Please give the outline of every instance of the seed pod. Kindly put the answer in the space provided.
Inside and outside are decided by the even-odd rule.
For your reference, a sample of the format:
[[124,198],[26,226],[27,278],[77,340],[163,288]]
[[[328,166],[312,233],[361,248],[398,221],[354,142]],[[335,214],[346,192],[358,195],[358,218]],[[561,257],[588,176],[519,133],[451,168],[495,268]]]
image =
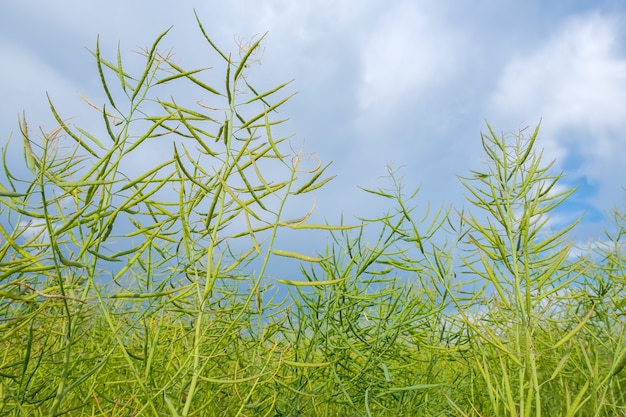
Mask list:
[[612,373],[611,372],[611,376],[614,376],[621,372],[626,365],[626,352],[623,352]]

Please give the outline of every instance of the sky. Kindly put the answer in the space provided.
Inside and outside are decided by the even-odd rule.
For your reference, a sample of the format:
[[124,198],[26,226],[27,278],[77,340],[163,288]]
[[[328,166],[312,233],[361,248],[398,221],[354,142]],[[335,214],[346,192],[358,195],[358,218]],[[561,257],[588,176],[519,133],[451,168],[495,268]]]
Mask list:
[[113,58],[119,43],[123,56],[132,56],[132,50],[150,45],[159,34],[173,25],[162,45],[174,48],[178,61],[189,66],[212,66],[200,51],[206,51],[194,17],[194,8],[210,37],[224,50],[237,51],[237,39],[249,39],[267,32],[261,64],[252,70],[261,82],[271,86],[294,79],[289,88],[298,93],[281,111],[289,120],[284,128],[295,135],[293,140],[326,161],[334,161],[328,172],[337,178],[315,193],[316,215],[333,223],[343,216],[384,214],[390,205],[363,192],[359,187],[374,188],[386,185],[387,166],[399,168],[407,189],[421,186],[416,203],[418,211],[442,205],[463,208],[467,194],[457,177],[470,175],[470,169],[484,169],[480,135],[488,123],[498,132],[515,132],[529,125],[531,131],[541,121],[538,143],[546,163],[556,159],[554,170],[566,174],[560,185],[580,188],[552,217],[552,225],[557,229],[584,214],[583,220],[571,235],[580,246],[603,238],[603,229],[610,226],[605,217],[616,207],[624,211],[626,174],[626,0],[567,1],[557,0],[496,1],[334,0],[177,1],[146,0],[93,2],[41,1],[4,2],[0,7],[0,95],[0,142],[4,143],[12,133],[18,139],[17,116],[24,110],[31,126],[55,127],[47,105],[46,94],[78,125],[94,116],[80,95],[100,104],[105,101],[91,53],[98,37],[104,54]]

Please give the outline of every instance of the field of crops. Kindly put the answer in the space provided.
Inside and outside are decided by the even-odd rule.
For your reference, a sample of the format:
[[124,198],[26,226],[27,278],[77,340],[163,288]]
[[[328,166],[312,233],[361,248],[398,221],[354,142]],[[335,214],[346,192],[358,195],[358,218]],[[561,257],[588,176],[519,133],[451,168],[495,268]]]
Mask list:
[[[363,191],[387,202],[388,211],[375,218],[350,220],[343,224],[313,223],[308,208],[294,218],[286,216],[289,207],[312,207],[310,195],[323,192],[329,165],[293,146],[288,137],[275,137],[278,110],[290,97],[286,83],[263,92],[253,88],[248,76],[263,38],[246,45],[236,59],[213,43],[202,29],[208,47],[212,49],[210,77],[202,69],[184,69],[158,47],[164,32],[145,53],[145,69],[129,74],[123,65],[123,50],[115,57],[102,56],[98,45],[93,52],[107,102],[105,107],[92,105],[101,114],[101,131],[90,131],[68,123],[51,101],[50,107],[59,128],[37,134],[22,117],[20,135],[11,139],[24,142],[23,166],[16,168],[15,156],[3,151],[3,174],[0,186],[0,414],[10,416],[551,416],[626,416],[625,253],[626,213],[615,210],[614,225],[603,244],[574,248],[567,228],[555,231],[550,226],[550,213],[574,192],[563,188],[535,143],[540,128],[500,135],[487,124],[483,138],[485,170],[459,173],[468,195],[467,208],[423,208],[414,184],[406,184],[392,167],[385,187]],[[314,254],[294,251],[276,243],[285,233],[298,242],[322,237]],[[164,161],[141,157],[154,141],[171,140],[171,154]],[[177,102],[176,90],[195,88],[202,103]],[[272,268],[282,262],[299,265],[299,271],[278,277]]]

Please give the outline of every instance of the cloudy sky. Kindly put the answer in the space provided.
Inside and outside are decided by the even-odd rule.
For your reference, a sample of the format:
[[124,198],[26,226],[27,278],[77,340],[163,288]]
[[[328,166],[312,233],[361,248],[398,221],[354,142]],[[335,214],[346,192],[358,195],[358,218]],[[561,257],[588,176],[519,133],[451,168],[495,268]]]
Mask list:
[[389,164],[400,168],[407,187],[421,186],[418,204],[462,206],[466,194],[456,178],[482,166],[480,135],[487,119],[496,131],[510,132],[542,122],[538,147],[543,148],[546,162],[556,158],[556,170],[567,173],[561,185],[581,188],[554,218],[566,222],[587,213],[573,237],[580,243],[603,236],[604,216],[615,207],[625,209],[626,147],[626,0],[429,1],[321,0],[179,1],[143,0],[98,2],[59,0],[4,2],[0,8],[0,52],[4,62],[0,67],[0,142],[17,130],[17,114],[25,110],[31,125],[55,126],[47,108],[46,91],[65,116],[74,116],[76,125],[90,112],[80,94],[99,104],[104,102],[94,62],[87,49],[94,50],[97,35],[104,53],[114,54],[119,42],[122,53],[129,56],[139,47],[148,47],[161,32],[173,25],[163,45],[174,48],[179,63],[189,66],[211,66],[198,51],[206,51],[193,12],[194,7],[210,37],[225,50],[237,51],[236,38],[250,38],[268,31],[262,63],[253,71],[269,86],[293,79],[292,90],[299,92],[281,112],[290,119],[287,128],[307,150],[317,152],[324,161],[334,161],[330,172],[338,178],[317,193],[317,214],[333,221],[341,214],[379,214],[388,209],[357,188],[381,186]]

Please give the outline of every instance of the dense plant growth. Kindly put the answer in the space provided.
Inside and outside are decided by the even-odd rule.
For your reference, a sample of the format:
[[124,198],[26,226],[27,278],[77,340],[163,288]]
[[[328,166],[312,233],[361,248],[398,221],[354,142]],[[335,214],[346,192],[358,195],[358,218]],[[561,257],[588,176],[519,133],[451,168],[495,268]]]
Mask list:
[[[164,32],[145,53],[145,67],[136,74],[124,67],[121,52],[112,60],[102,56],[98,45],[93,53],[107,103],[91,106],[100,113],[103,131],[91,132],[68,123],[51,101],[49,106],[59,126],[37,138],[23,116],[20,120],[25,165],[17,170],[5,144],[0,203],[0,415],[203,416],[395,416],[611,416],[626,415],[626,339],[624,322],[625,266],[623,249],[624,213],[615,212],[616,232],[587,254],[575,255],[568,237],[569,227],[553,233],[549,226],[550,212],[570,195],[536,149],[538,130],[500,136],[490,126],[482,136],[487,168],[462,179],[468,193],[469,209],[417,212],[416,192],[407,192],[396,171],[390,169],[388,187],[366,190],[373,198],[386,200],[390,210],[376,219],[357,219],[350,225],[311,224],[308,209],[292,218],[286,214],[313,201],[308,195],[327,183],[326,166],[316,156],[294,148],[288,137],[275,137],[280,107],[290,98],[285,84],[263,91],[253,88],[249,75],[263,38],[244,46],[236,58],[218,48],[197,23],[213,57],[208,65],[224,68],[224,77],[218,84],[209,81],[217,69],[184,69],[159,48]],[[296,253],[277,238],[287,230],[291,239],[307,239],[316,230],[328,235],[318,253]],[[269,269],[280,259],[299,262],[300,276],[273,277]],[[194,103],[179,102],[174,95],[181,89],[196,89]]]

